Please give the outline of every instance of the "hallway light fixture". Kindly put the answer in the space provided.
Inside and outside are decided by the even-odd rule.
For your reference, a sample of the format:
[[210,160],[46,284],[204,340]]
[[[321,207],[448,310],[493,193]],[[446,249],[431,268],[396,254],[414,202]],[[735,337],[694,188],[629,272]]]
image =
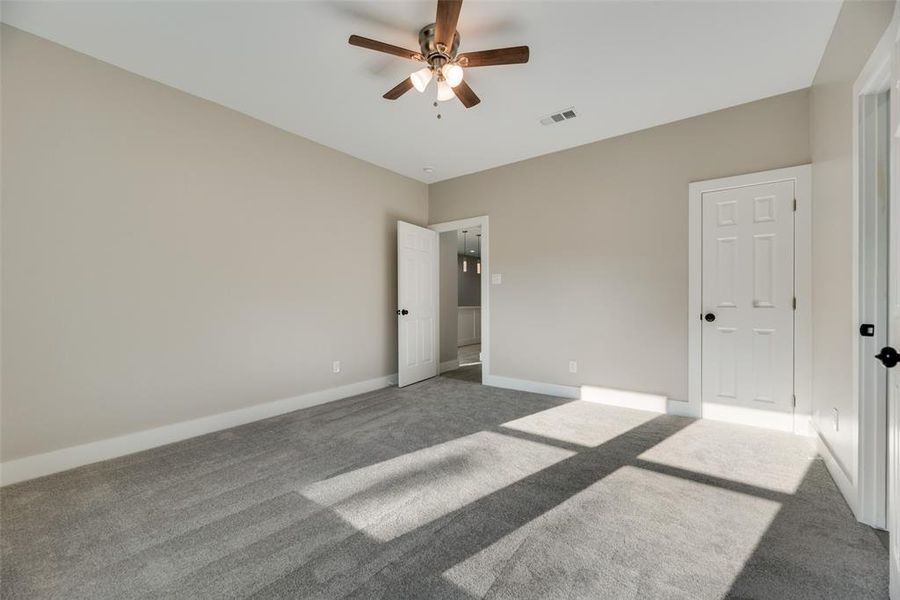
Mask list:
[[464,238],[464,254],[462,264],[462,270],[464,273],[467,272],[467,259],[465,255],[467,251],[467,230],[463,230]]
[[480,241],[481,233],[476,234],[477,238],[477,251],[476,272],[479,276],[481,273],[480,250]]

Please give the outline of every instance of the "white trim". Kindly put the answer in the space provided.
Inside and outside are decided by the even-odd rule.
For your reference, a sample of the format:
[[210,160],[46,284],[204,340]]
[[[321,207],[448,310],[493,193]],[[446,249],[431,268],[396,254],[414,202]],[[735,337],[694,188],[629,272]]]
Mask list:
[[[491,372],[490,367],[490,289],[491,274],[490,251],[489,216],[478,216],[469,218],[429,225],[429,229],[442,233],[470,227],[481,227],[481,275],[482,279],[481,292],[481,345],[482,383],[488,385],[488,378]],[[438,326],[437,347],[440,348],[440,330]],[[455,340],[458,336],[457,332],[453,332]],[[438,306],[438,315],[440,315],[440,306]]]
[[7,485],[126,455],[252,422],[388,387],[396,383],[396,375],[389,375],[278,400],[263,403],[244,408],[107,439],[4,462],[0,466],[0,485]]
[[458,369],[459,367],[459,362],[458,358],[442,362],[439,367],[439,373],[442,373]]
[[811,301],[811,165],[803,165],[762,172],[689,183],[689,244],[688,369],[689,388],[686,415],[702,417],[702,330],[700,318],[702,311],[702,195],[708,192],[782,181],[794,180],[797,209],[795,217],[795,294],[797,298],[797,308],[795,316],[795,346],[794,383],[797,400],[792,427],[795,433],[809,435],[812,410],[811,383],[812,368]]
[[580,399],[580,388],[575,386],[538,382],[502,376],[491,375],[483,378],[483,384],[489,386],[501,388],[535,393],[565,398]]
[[668,413],[667,396],[616,389],[582,385],[580,399],[586,401],[611,406],[628,408],[664,414]]
[[844,497],[851,511],[856,514],[858,508],[857,503],[856,489],[853,483],[832,453],[830,448],[821,433],[816,432],[816,437],[818,454],[822,457],[828,471],[831,475],[837,486]]
[[[900,378],[900,373],[893,371],[889,377],[887,401],[888,405],[888,434],[887,481],[888,496],[887,503],[887,527],[890,532],[889,541],[889,592],[891,600],[900,600]],[[883,37],[889,39],[892,72],[891,77],[890,115],[892,132],[890,151],[890,220],[889,227],[890,249],[889,261],[897,259],[900,254],[900,172],[897,165],[900,160],[900,139],[897,134],[900,129],[900,80],[900,3],[895,2],[893,18]],[[900,330],[900,276],[895,265],[889,273],[889,317],[888,342],[896,347],[900,342],[897,338]],[[883,52],[880,40],[875,52]]]
[[[862,382],[859,369],[862,350],[859,333],[860,299],[860,214],[861,160],[860,101],[863,96],[890,90],[890,85],[894,46],[897,36],[896,9],[895,17],[868,59],[854,84],[852,100],[852,207],[851,230],[852,234],[851,255],[851,345],[851,405],[859,425],[853,429],[852,464],[856,470],[856,484],[852,490],[854,513],[858,520],[871,526],[881,528],[886,527],[885,498],[887,467],[886,463],[887,453],[887,439],[886,406],[873,406],[861,401],[860,389]],[[890,153],[897,152],[892,134]],[[894,193],[894,181],[890,181],[890,194]]]

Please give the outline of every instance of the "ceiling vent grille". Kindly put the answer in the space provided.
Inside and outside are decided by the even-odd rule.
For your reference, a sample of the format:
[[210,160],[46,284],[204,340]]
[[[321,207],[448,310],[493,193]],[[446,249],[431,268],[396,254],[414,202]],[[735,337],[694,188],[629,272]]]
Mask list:
[[573,106],[540,119],[540,123],[545,126],[552,125],[573,119],[578,116],[578,115]]

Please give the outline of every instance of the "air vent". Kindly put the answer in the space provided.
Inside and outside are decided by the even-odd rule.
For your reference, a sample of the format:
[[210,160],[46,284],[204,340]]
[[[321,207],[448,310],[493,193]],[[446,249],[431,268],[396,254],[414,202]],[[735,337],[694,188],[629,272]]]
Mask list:
[[577,114],[573,106],[540,119],[540,123],[543,125],[551,125],[575,118]]

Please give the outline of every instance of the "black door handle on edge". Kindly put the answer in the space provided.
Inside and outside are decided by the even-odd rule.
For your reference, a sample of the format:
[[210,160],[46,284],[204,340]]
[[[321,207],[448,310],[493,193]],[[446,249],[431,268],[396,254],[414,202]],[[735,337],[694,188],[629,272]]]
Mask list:
[[410,312],[406,309],[400,309],[396,311],[398,315],[406,315]]
[[900,362],[900,354],[892,347],[888,346],[883,348],[882,348],[879,354],[875,355],[875,358],[879,359],[886,368],[892,368]]
[[705,321],[710,322],[714,322],[716,319],[716,315],[713,313],[707,313],[704,317]]

